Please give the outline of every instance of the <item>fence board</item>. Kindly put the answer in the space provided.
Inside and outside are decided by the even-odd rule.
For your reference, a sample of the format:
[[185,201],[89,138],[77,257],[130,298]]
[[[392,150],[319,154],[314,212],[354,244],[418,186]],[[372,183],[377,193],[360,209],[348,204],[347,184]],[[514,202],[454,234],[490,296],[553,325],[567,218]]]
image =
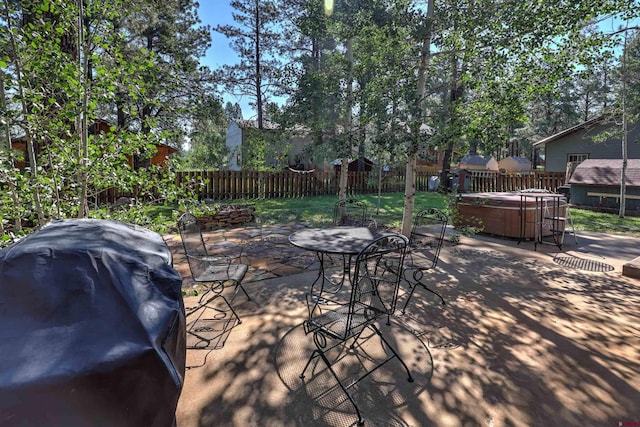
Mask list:
[[519,173],[504,173],[484,171],[469,171],[469,186],[468,191],[473,192],[501,192],[505,191],[510,192],[533,188],[541,189],[545,189],[553,192],[557,192],[558,187],[564,184],[565,178],[565,174],[561,172],[551,172],[535,171]]
[[[196,193],[200,199],[226,200],[295,197],[305,197],[325,195],[338,195],[339,176],[331,173],[315,172],[311,173],[250,171],[191,171],[176,173],[175,185],[181,188],[196,188]],[[453,182],[458,183],[458,191],[478,192],[515,191],[531,188],[537,188],[557,192],[558,187],[564,184],[566,174],[538,171],[519,173],[505,173],[482,171],[466,171],[467,177],[452,177]],[[378,193],[379,170],[368,172],[348,172],[347,195],[353,195]],[[394,172],[384,172],[381,180],[382,192],[403,192],[405,187],[405,174],[402,170]],[[437,170],[422,170],[416,174],[416,192],[428,191],[430,177],[440,175]],[[111,204],[125,193],[115,189],[108,189],[95,196],[103,204]]]

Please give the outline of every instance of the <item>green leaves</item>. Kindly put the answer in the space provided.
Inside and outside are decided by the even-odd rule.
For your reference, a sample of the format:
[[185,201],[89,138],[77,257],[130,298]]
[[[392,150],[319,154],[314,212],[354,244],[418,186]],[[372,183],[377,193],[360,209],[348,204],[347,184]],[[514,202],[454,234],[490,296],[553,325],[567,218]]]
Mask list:
[[[134,157],[141,159],[155,154],[158,142],[171,143],[178,133],[163,131],[182,128],[174,124],[186,119],[181,115],[188,111],[190,94],[204,91],[199,85],[204,79],[197,75],[193,66],[193,56],[209,38],[200,31],[193,37],[190,33],[195,17],[191,12],[196,5],[190,1],[166,1],[157,6],[163,11],[145,11],[160,14],[166,25],[159,39],[161,43],[149,49],[139,49],[144,33],[132,21],[151,26],[147,16],[129,14],[130,1],[114,1],[119,7],[105,12],[102,1],[84,0],[84,33],[78,34],[78,3],[59,0],[47,0],[35,2],[17,2],[14,9],[4,11],[8,26],[0,29],[3,35],[11,35],[15,48],[2,44],[1,66],[8,86],[6,102],[12,109],[2,116],[8,127],[21,131],[34,147],[36,164],[29,165],[30,175],[14,168],[2,168],[2,182],[15,184],[8,193],[16,197],[1,197],[0,213],[3,218],[20,218],[72,216],[82,213],[83,197],[80,191],[86,184],[91,200],[99,200],[97,194],[111,187],[148,194],[151,184],[166,189],[167,196],[177,192],[168,171],[160,173],[153,168],[133,170],[128,163]],[[85,120],[90,129],[85,153],[85,138],[80,119]],[[119,117],[121,121],[103,126],[100,119],[114,120]]]

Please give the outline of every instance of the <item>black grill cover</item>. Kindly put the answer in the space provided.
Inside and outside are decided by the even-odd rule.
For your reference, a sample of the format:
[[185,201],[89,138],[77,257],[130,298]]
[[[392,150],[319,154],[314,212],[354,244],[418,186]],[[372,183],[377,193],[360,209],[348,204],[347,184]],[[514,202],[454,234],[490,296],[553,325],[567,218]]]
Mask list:
[[115,221],[93,220],[56,220],[24,239],[0,251],[0,426],[170,426],[175,424],[175,410],[182,387],[186,358],[184,309],[181,293],[181,277],[172,267],[171,254],[160,235],[143,228]]

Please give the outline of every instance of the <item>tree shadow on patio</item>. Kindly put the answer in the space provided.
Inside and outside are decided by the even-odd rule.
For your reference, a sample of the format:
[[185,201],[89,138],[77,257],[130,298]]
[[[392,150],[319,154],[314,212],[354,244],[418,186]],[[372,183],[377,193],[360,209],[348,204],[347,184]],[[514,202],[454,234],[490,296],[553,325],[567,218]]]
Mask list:
[[[381,376],[360,383],[357,395],[368,425],[535,425],[556,426],[617,425],[618,421],[633,420],[640,412],[640,394],[635,383],[640,376],[640,295],[637,285],[617,274],[576,270],[553,263],[522,249],[507,251],[496,250],[484,244],[445,247],[432,284],[448,301],[444,307],[425,293],[412,300],[406,314],[392,317],[392,325],[382,332],[411,361],[410,369],[416,372],[416,383],[410,384],[393,363],[380,370]],[[202,368],[189,370],[178,412],[178,426],[284,426],[347,425],[357,420],[341,391],[318,365],[304,385],[299,375],[314,346],[310,338],[305,336],[300,327],[307,314],[304,295],[316,272],[247,284],[256,304],[240,306],[239,313],[244,322],[233,330],[226,343]],[[345,370],[360,363],[350,355],[345,360]]]
[[[289,395],[296,403],[288,407],[287,413],[294,419],[315,425],[350,425],[358,422],[353,407],[331,373],[319,358],[313,361],[304,379],[299,378],[314,348],[312,337],[305,335],[303,327],[300,323],[288,331],[279,342],[275,350],[275,365],[279,378],[289,391]],[[400,325],[384,326],[380,327],[387,340],[395,339],[398,350],[408,365],[415,382],[407,382],[406,373],[400,364],[391,362],[353,386],[352,395],[358,404],[368,425],[376,425],[376,420],[385,422],[381,425],[404,426],[408,425],[399,415],[402,407],[419,404],[417,397],[427,387],[433,371],[433,362],[428,347],[408,330]],[[333,368],[346,384],[369,370],[386,357],[377,337],[373,332],[360,338],[355,349],[342,345],[327,352],[327,357],[334,361]]]
[[433,280],[447,298],[447,306],[437,311],[433,310],[436,302],[425,299],[413,307],[406,317],[398,317],[414,330],[420,330],[448,344],[458,344],[453,349],[447,345],[444,350],[431,345],[436,366],[447,366],[444,377],[435,376],[430,398],[442,413],[454,414],[457,419],[463,420],[470,415],[479,423],[489,420],[499,425],[612,425],[621,419],[632,419],[639,409],[640,393],[632,386],[640,371],[639,315],[635,309],[640,302],[636,287],[618,276],[574,270],[534,259],[515,257],[494,250],[452,248]]

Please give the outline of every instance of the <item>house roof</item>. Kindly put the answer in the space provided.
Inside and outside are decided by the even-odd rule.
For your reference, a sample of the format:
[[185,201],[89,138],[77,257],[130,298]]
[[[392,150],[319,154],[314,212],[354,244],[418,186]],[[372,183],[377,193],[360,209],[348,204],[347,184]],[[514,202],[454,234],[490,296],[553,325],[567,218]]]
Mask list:
[[[622,166],[622,159],[587,159],[577,166],[569,182],[571,184],[576,185],[620,186],[620,181]],[[640,159],[627,159],[627,167],[625,175],[625,185],[632,187],[640,187]]]
[[591,126],[603,120],[607,116],[603,115],[599,116],[564,130],[553,135],[549,136],[534,143],[533,142],[533,146],[536,147],[550,143],[555,141],[565,136],[580,130],[587,129]]
[[513,160],[519,163],[523,163],[525,164],[530,163],[530,160],[526,158],[515,156],[510,156],[503,159],[502,160],[512,159]]
[[160,147],[166,147],[169,152],[169,155],[174,153],[178,151],[177,149],[169,145],[161,143],[156,143],[158,144],[154,144],[159,148]]
[[485,157],[481,155],[475,155],[467,154],[461,159],[459,163],[463,164],[486,165],[492,158],[492,156],[489,156]]

